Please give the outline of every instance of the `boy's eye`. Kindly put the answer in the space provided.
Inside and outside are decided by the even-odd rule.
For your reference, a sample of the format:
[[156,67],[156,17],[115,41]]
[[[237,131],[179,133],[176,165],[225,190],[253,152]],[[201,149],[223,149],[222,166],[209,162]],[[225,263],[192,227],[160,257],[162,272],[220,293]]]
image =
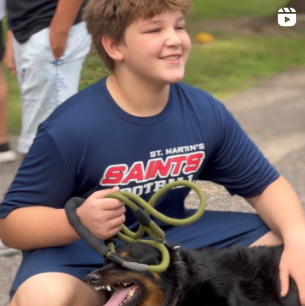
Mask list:
[[177,26],[176,29],[179,30],[184,30],[185,28],[185,26]]
[[151,30],[150,30],[146,33],[156,33],[160,31],[160,29],[153,29]]

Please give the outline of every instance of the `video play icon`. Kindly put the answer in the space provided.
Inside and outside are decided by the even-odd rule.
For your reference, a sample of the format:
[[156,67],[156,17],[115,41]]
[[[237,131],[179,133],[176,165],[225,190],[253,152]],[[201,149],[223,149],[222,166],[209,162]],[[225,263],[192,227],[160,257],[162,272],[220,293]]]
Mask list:
[[278,23],[280,26],[287,27],[295,26],[297,18],[296,17],[296,10],[293,8],[281,8],[278,12]]

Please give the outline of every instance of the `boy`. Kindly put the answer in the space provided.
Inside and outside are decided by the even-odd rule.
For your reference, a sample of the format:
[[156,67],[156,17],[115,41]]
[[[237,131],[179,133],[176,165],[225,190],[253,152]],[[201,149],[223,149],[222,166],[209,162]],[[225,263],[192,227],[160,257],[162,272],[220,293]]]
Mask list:
[[[305,231],[303,214],[300,203],[291,187],[272,167],[248,138],[222,104],[203,91],[178,82],[183,78],[190,47],[190,39],[185,30],[184,12],[188,10],[190,5],[188,0],[111,0],[107,1],[91,0],[85,12],[85,18],[100,55],[111,72],[110,75],[73,97],[56,110],[40,127],[32,148],[26,157],[2,205],[0,212],[0,226],[1,238],[9,246],[25,250],[24,259],[13,285],[11,305],[103,305],[106,300],[105,292],[96,292],[83,281],[87,273],[101,265],[102,259],[82,241],[68,223],[63,207],[67,200],[74,196],[87,198],[83,205],[77,209],[77,213],[85,226],[99,239],[104,240],[116,234],[125,222],[131,228],[135,228],[135,220],[129,210],[125,213],[125,206],[117,200],[104,198],[106,194],[128,189],[146,200],[156,191],[169,181],[184,179],[189,180],[209,180],[223,184],[231,193],[245,196],[269,227],[255,214],[207,211],[199,221],[189,226],[166,228],[166,239],[193,249],[204,246],[223,247],[234,244],[253,245],[286,243],[281,265],[284,295],[287,290],[287,278],[290,273],[299,285],[301,299],[304,303],[304,276],[303,260],[305,253]],[[155,208],[170,217],[183,218],[189,213],[184,210],[183,201],[189,192],[184,187],[169,191]]]

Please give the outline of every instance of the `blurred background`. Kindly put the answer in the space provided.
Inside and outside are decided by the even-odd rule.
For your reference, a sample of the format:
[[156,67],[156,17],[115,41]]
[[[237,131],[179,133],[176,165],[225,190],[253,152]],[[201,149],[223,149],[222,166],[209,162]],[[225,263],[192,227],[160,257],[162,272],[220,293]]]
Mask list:
[[[220,99],[227,98],[241,91],[249,88],[268,77],[287,70],[298,69],[305,66],[305,0],[249,0],[245,1],[239,0],[191,0],[193,8],[187,17],[187,28],[193,43],[193,47],[187,67],[184,81],[207,91]],[[10,134],[18,134],[20,130],[20,108],[18,88],[16,79],[6,72],[9,85],[8,121]],[[104,76],[107,72],[97,54],[92,50],[85,63],[82,73],[80,89],[84,88]],[[278,10],[283,7],[294,7],[297,12],[297,24],[292,27],[281,27],[277,21]]]

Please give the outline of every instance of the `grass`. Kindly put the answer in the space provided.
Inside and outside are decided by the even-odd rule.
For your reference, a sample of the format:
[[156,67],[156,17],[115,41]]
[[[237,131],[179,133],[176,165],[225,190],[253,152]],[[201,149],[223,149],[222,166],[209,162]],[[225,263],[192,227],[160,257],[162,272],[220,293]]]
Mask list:
[[[238,35],[234,32],[229,34],[219,30],[212,33],[216,39],[212,44],[204,45],[194,42],[189,61],[186,68],[186,76],[184,81],[188,83],[204,89],[219,98],[224,98],[245,89],[249,88],[269,76],[290,69],[294,69],[305,66],[305,58],[304,54],[305,42],[302,33],[295,32],[293,35],[278,37],[260,33],[253,33],[249,35]],[[194,8],[188,18],[188,26],[192,38],[194,37],[198,25],[203,20],[236,18],[248,16],[257,17],[276,14],[277,10],[287,1],[280,0],[247,0],[246,2],[239,0],[192,0]],[[16,134],[20,129],[20,107],[18,89],[16,80],[7,73],[10,93],[8,112],[9,132]],[[85,61],[80,84],[80,90],[100,79],[107,73],[98,56],[93,51]]]
[[232,0],[228,1],[222,0],[191,0],[193,6],[193,10],[190,15],[190,18],[194,21],[205,19],[223,19],[241,17],[241,16],[254,17],[268,16],[277,13],[278,9],[288,2],[285,0],[246,0],[248,1],[240,0]]
[[232,37],[220,40],[212,44],[206,46],[200,45],[194,45],[192,51],[186,70],[185,82],[204,89],[212,93],[219,98],[227,97],[240,91],[251,87],[271,75],[291,69],[296,69],[305,65],[305,57],[303,52],[294,50],[304,50],[305,46],[305,41],[301,36],[286,40],[282,38],[270,37],[264,37],[262,34],[245,38],[236,37]]

